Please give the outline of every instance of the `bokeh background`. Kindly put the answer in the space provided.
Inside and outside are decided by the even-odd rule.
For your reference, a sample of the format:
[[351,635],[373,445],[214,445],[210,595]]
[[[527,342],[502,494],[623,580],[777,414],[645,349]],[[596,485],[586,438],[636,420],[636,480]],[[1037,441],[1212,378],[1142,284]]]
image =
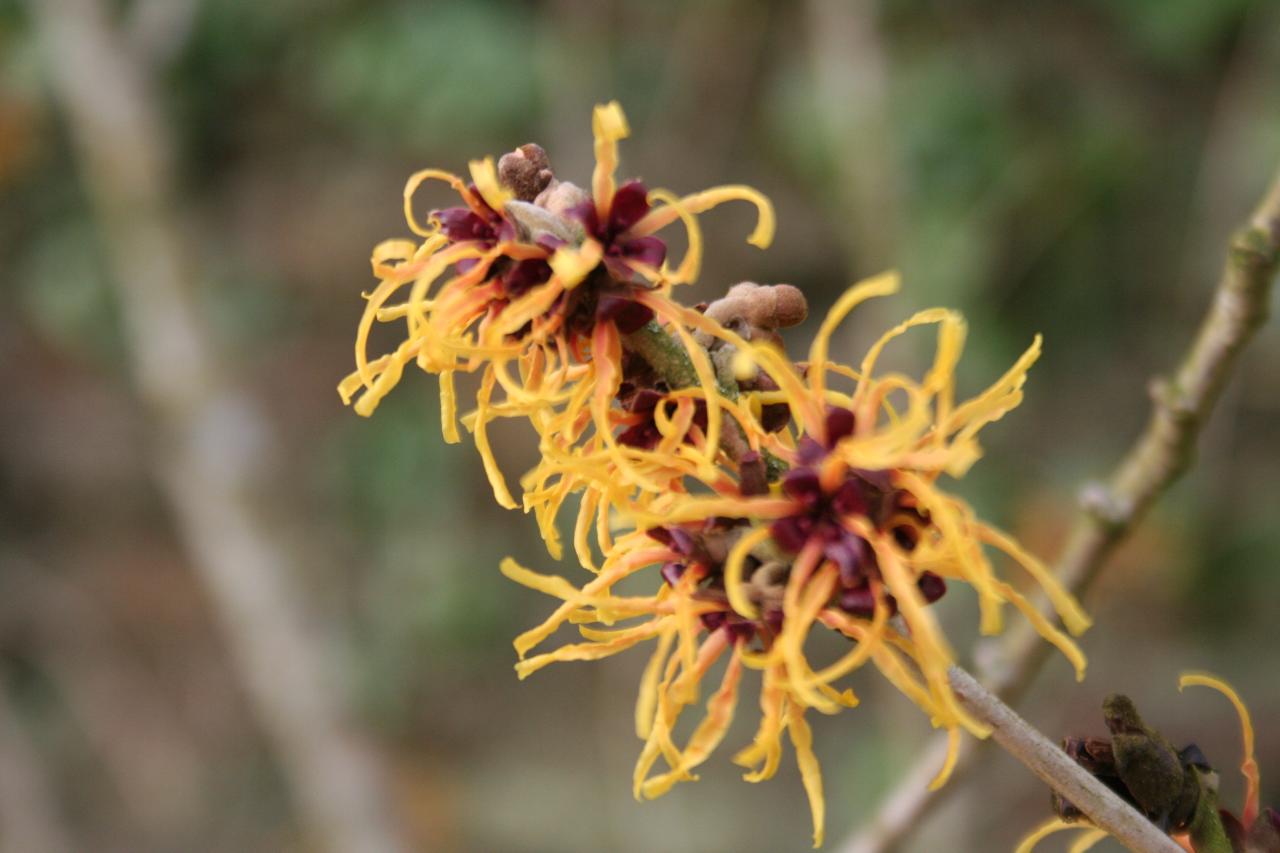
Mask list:
[[[962,308],[971,324],[961,381],[971,391],[997,376],[1039,330],[1047,341],[1021,410],[987,431],[987,458],[955,488],[1046,556],[1056,553],[1082,484],[1107,472],[1144,424],[1147,380],[1176,361],[1205,309],[1227,241],[1280,163],[1280,5],[1246,0],[1084,0],[1068,3],[787,0],[447,0],[0,0],[0,849],[121,851],[372,850],[398,836],[408,849],[451,851],[776,851],[808,848],[808,810],[793,767],[763,785],[744,785],[727,756],[755,730],[751,692],[726,745],[691,783],[650,804],[631,800],[632,704],[643,652],[599,664],[560,665],[517,683],[509,639],[547,613],[549,600],[502,580],[495,567],[504,554],[553,569],[527,519],[495,507],[474,451],[441,445],[433,379],[411,375],[369,421],[342,407],[333,386],[347,371],[373,244],[406,233],[399,196],[408,173],[540,141],[562,178],[588,179],[591,105],[618,97],[633,121],[622,172],[682,192],[724,182],[750,182],[775,200],[781,225],[767,253],[743,244],[751,212],[730,207],[704,217],[709,252],[694,302],[744,279],[801,285],[818,316],[851,280],[896,265],[906,275],[903,295],[864,309],[838,338],[837,352],[856,359],[877,329],[931,303]],[[1048,735],[1101,733],[1101,697],[1125,690],[1177,741],[1196,740],[1223,771],[1225,803],[1239,803],[1237,722],[1225,702],[1207,692],[1176,693],[1181,669],[1210,669],[1238,685],[1257,719],[1265,801],[1280,800],[1280,332],[1273,321],[1252,345],[1205,434],[1197,463],[1114,561],[1086,601],[1099,624],[1082,639],[1092,667],[1081,685],[1059,659],[1046,666],[1022,709]],[[869,815],[927,738],[928,723],[893,691],[866,679],[860,709],[815,723],[827,786],[829,849]],[[1047,814],[1048,791],[1008,758],[998,754],[905,843],[904,850],[1002,850]],[[496,432],[499,457],[513,475],[532,465],[533,441],[515,426]],[[962,650],[973,636],[974,601],[959,590],[939,606]],[[904,368],[924,363],[925,335],[895,354]],[[790,338],[800,352],[813,321]]]

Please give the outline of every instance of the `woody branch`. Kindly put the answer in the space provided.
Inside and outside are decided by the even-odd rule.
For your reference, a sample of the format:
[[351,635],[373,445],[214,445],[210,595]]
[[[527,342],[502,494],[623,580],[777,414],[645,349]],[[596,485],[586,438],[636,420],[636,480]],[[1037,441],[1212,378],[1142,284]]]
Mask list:
[[[1058,577],[1077,596],[1083,595],[1106,564],[1108,557],[1133,531],[1151,507],[1192,464],[1199,436],[1239,361],[1240,353],[1266,320],[1271,289],[1280,261],[1280,172],[1257,207],[1231,241],[1211,306],[1191,347],[1169,378],[1152,382],[1153,411],[1147,427],[1106,482],[1087,486],[1082,496],[1083,509],[1055,566]],[[977,764],[978,744],[965,743],[949,786],[930,792],[921,781],[935,773],[947,746],[943,737],[929,744],[864,828],[841,847],[842,853],[879,853],[901,843],[919,823]],[[989,651],[982,675],[987,689],[1005,701],[1016,704],[1049,655],[1028,626],[1020,626]]]

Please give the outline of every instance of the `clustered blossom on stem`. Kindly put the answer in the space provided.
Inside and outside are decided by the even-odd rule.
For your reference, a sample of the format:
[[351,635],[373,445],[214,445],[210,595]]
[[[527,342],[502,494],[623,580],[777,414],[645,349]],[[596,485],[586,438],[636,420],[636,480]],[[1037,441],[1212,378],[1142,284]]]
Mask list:
[[[695,216],[728,200],[743,199],[759,207],[759,222],[747,241],[762,248],[772,242],[774,215],[768,200],[748,187],[724,186],[682,197],[661,190],[649,191],[638,180],[616,185],[617,142],[630,134],[625,117],[616,102],[596,108],[593,119],[596,162],[589,192],[554,178],[544,152],[531,144],[507,155],[496,168],[492,158],[470,162],[471,181],[431,168],[412,175],[404,190],[404,208],[409,228],[423,240],[387,239],[373,251],[372,268],[380,284],[369,294],[355,341],[356,370],[339,385],[339,393],[363,415],[370,415],[411,363],[439,377],[444,437],[456,443],[454,375],[459,372],[481,372],[476,411],[468,420],[498,502],[509,509],[516,505],[490,451],[485,427],[495,417],[527,417],[545,441],[571,448],[588,425],[594,425],[607,445],[614,443],[608,410],[622,379],[622,336],[667,313],[672,286],[695,280],[701,262],[702,240]],[[425,226],[414,215],[413,198],[421,185],[432,180],[450,184],[464,205],[432,211]],[[370,359],[366,347],[375,322],[405,322],[406,338],[393,352]],[[668,266],[665,243],[654,234],[677,220],[686,226],[688,249],[678,267]],[[698,378],[711,380],[704,356]]]
[[[956,404],[953,381],[965,326],[954,312],[921,311],[880,338],[855,371],[827,359],[828,341],[845,314],[865,299],[893,292],[897,279],[886,275],[851,289],[821,325],[803,373],[770,344],[752,342],[689,310],[683,321],[736,349],[731,360],[740,376],[768,375],[776,391],[745,393],[745,413],[781,402],[789,408],[793,425],[773,432],[743,413],[750,454],[768,454],[786,470],[760,493],[739,473],[743,465],[723,455],[717,477],[687,476],[684,490],[649,495],[618,510],[634,531],[612,543],[597,578],[581,588],[507,563],[507,576],[565,601],[545,623],[517,640],[522,677],[554,661],[603,658],[648,640],[657,642],[637,702],[637,730],[646,743],[634,779],[637,796],[660,795],[705,760],[727,731],[744,668],[763,673],[761,721],[755,740],[734,759],[753,769],[748,780],[766,779],[776,770],[784,731],[791,736],[813,806],[817,840],[822,822],[821,784],[804,713],[811,708],[828,714],[856,704],[856,696],[835,683],[869,662],[953,735],[953,746],[962,727],[983,736],[987,728],[967,715],[952,693],[945,674],[954,657],[928,606],[945,592],[947,580],[967,581],[978,590],[985,632],[1000,631],[1002,605],[1012,603],[1083,672],[1084,660],[1074,643],[996,572],[983,546],[1004,554],[1028,572],[1052,598],[1069,630],[1082,632],[1089,621],[1044,565],[935,484],[941,473],[962,474],[978,456],[976,432],[1018,403],[1026,370],[1038,354],[1038,340],[1004,376],[977,397]],[[919,325],[937,325],[939,344],[933,367],[920,384],[898,374],[875,375],[880,352],[893,338]],[[702,722],[683,749],[671,740],[680,711],[697,700],[697,686],[718,658],[730,658]],[[809,634],[820,626],[855,642],[845,656],[817,668],[805,654]],[[616,582],[646,568],[658,568],[657,593],[647,599],[609,595]],[[567,622],[576,623],[585,640],[528,658],[525,654]],[[617,630],[607,627],[630,616],[640,620]],[[659,758],[668,768],[649,775]]]
[[[626,121],[615,103],[595,111],[596,167],[589,194],[554,178],[541,148],[527,145],[500,160],[472,163],[473,184],[430,170],[410,180],[406,200],[426,176],[451,181],[467,206],[433,214],[420,244],[384,243],[373,254],[380,285],[370,296],[357,339],[357,369],[339,389],[367,415],[411,361],[440,376],[447,437],[454,437],[452,378],[458,370],[483,373],[475,411],[466,416],[500,503],[514,505],[489,450],[483,427],[493,417],[525,417],[538,433],[541,462],[522,478],[524,509],[534,514],[551,553],[561,553],[556,517],[569,495],[580,495],[572,546],[590,578],[582,584],[503,561],[506,577],[560,600],[548,619],[515,639],[521,679],[552,662],[601,659],[652,642],[636,705],[636,731],[643,743],[633,780],[636,797],[654,797],[691,778],[727,735],[745,672],[761,673],[760,720],[753,740],[733,756],[753,783],[773,776],[782,760],[784,734],[792,744],[811,806],[815,846],[823,841],[824,807],[821,776],[806,712],[836,713],[859,702],[842,680],[869,663],[949,733],[952,750],[934,784],[946,781],[962,729],[981,737],[989,731],[957,702],[945,674],[955,657],[931,609],[953,583],[967,583],[977,592],[982,633],[999,633],[1007,603],[1019,611],[1083,673],[1085,658],[1068,635],[1085,631],[1090,620],[1047,567],[938,484],[943,475],[960,478],[981,455],[977,433],[1019,404],[1028,369],[1040,355],[1039,337],[1002,377],[976,396],[957,400],[955,374],[967,328],[959,314],[942,308],[918,312],[876,339],[856,368],[829,357],[832,336],[858,304],[896,292],[898,277],[885,274],[850,288],[821,323],[804,363],[787,358],[781,333],[808,313],[802,293],[788,285],[739,284],[711,306],[687,307],[672,299],[672,286],[695,278],[703,245],[695,216],[726,199],[747,199],[761,212],[750,242],[763,247],[773,235],[772,207],[757,191],[733,185],[682,197],[614,180],[617,140],[626,135]],[[935,360],[920,381],[879,366],[885,348],[912,329],[936,329]],[[406,321],[409,335],[395,352],[371,361],[364,354],[369,328],[376,321]],[[1003,573],[1016,566],[1049,597],[1066,631],[1047,619]],[[688,234],[688,255],[673,269],[654,233],[679,219]],[[692,734],[678,743],[676,723],[715,671],[719,679]],[[806,644],[816,630],[848,639],[849,650],[829,661],[812,660]],[[573,625],[582,640],[539,652],[558,630]],[[648,594],[624,594],[614,589],[630,577],[628,588],[648,588]],[[387,307],[389,297],[407,287],[405,302]]]

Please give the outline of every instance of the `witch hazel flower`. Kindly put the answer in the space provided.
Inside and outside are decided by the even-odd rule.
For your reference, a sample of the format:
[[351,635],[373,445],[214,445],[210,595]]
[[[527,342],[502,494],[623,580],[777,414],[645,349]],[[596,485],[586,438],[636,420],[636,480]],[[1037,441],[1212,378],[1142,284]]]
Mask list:
[[[821,843],[825,810],[820,773],[805,712],[837,713],[859,701],[840,681],[870,663],[950,735],[951,752],[935,784],[949,775],[962,729],[983,737],[989,730],[961,707],[946,678],[955,656],[930,609],[952,583],[967,583],[977,591],[984,634],[1001,631],[1004,605],[1012,604],[1084,674],[1084,656],[1070,638],[1090,625],[1079,605],[1041,562],[936,484],[943,474],[959,477],[980,457],[977,432],[1019,404],[1027,371],[1040,352],[1038,338],[1006,374],[977,396],[957,403],[953,379],[966,331],[962,317],[943,308],[920,312],[882,335],[855,370],[828,358],[830,338],[845,316],[864,300],[896,291],[898,278],[888,274],[851,288],[822,323],[803,369],[789,362],[770,335],[750,335],[713,315],[675,306],[671,320],[701,336],[714,361],[740,380],[733,421],[745,431],[746,453],[718,455],[713,477],[693,465],[679,488],[613,504],[623,535],[600,529],[604,559],[595,578],[582,587],[505,563],[508,577],[563,601],[547,621],[516,640],[521,678],[553,662],[606,658],[649,640],[655,643],[637,701],[637,732],[644,742],[634,779],[637,797],[656,797],[693,774],[726,736],[745,671],[762,673],[761,721],[753,742],[735,756],[753,782],[772,777],[779,764],[784,733],[792,743],[812,808],[815,843]],[[938,343],[933,365],[921,381],[876,370],[885,346],[914,327],[936,327]],[[1050,598],[1067,631],[1053,624],[995,569],[992,553],[1023,570]],[[672,734],[683,711],[698,701],[699,685],[720,659],[727,662],[702,720],[683,746]],[[815,630],[832,632],[853,642],[849,651],[831,662],[811,661],[806,644]],[[563,624],[576,624],[583,641],[529,656]],[[651,578],[651,596],[615,596],[614,584],[642,571]],[[766,456],[773,462],[774,477],[747,476],[750,466]],[[765,408],[785,406],[788,424],[764,423]]]
[[[462,422],[472,431],[497,501],[505,507],[516,506],[491,450],[486,427],[496,417],[528,418],[550,450],[568,453],[592,431],[628,478],[658,488],[626,460],[614,435],[613,401],[623,381],[623,337],[670,315],[671,288],[697,278],[703,246],[696,216],[728,200],[745,200],[757,206],[760,219],[747,241],[763,249],[773,238],[773,210],[765,197],[745,186],[723,186],[684,196],[647,188],[640,181],[617,182],[618,142],[631,132],[617,102],[596,107],[592,121],[596,161],[588,191],[555,179],[544,151],[533,145],[522,146],[495,165],[491,158],[470,163],[470,180],[433,168],[412,175],[404,191],[405,220],[420,240],[388,240],[374,249],[371,267],[380,284],[368,294],[355,345],[356,370],[339,384],[339,392],[361,415],[370,415],[411,364],[439,377],[444,437],[458,442],[455,373],[479,373],[476,407]],[[433,211],[424,224],[414,215],[414,194],[428,181],[447,183],[463,204]],[[721,413],[714,401],[714,373],[705,354],[690,352],[707,396],[707,448],[717,447]],[[371,358],[366,349],[376,323],[404,323],[405,338],[392,352]],[[670,265],[660,231],[678,221],[686,228],[688,247],[679,264]]]

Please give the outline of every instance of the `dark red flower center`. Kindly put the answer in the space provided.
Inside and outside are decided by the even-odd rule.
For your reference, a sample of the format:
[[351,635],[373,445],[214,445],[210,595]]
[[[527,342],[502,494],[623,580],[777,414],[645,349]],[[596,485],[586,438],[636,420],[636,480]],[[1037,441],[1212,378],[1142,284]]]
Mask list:
[[666,258],[666,245],[661,239],[654,236],[624,237],[625,233],[650,212],[647,189],[639,180],[631,180],[618,187],[613,196],[608,216],[602,219],[593,201],[586,202],[570,210],[568,214],[582,223],[587,234],[599,242],[604,250],[603,262],[617,280],[626,281],[635,277],[633,263],[658,268]]
[[[890,471],[850,469],[834,488],[824,488],[816,464],[826,457],[837,441],[853,432],[853,415],[848,410],[832,409],[827,416],[827,446],[811,438],[807,447],[801,447],[801,459],[813,460],[789,470],[782,482],[782,491],[795,502],[796,512],[773,522],[770,528],[774,542],[786,553],[797,554],[810,543],[818,542],[823,557],[838,566],[841,588],[836,600],[841,608],[854,615],[869,617],[874,613],[876,597],[870,582],[881,578],[876,553],[866,539],[849,529],[844,520],[851,515],[867,518],[877,529],[890,531],[900,548],[909,551],[917,546],[921,530],[929,526],[929,518],[917,508],[911,495],[893,485]],[[934,573],[924,572],[917,583],[927,603],[935,602],[946,592],[945,582]],[[891,614],[897,610],[893,596],[886,596]]]

